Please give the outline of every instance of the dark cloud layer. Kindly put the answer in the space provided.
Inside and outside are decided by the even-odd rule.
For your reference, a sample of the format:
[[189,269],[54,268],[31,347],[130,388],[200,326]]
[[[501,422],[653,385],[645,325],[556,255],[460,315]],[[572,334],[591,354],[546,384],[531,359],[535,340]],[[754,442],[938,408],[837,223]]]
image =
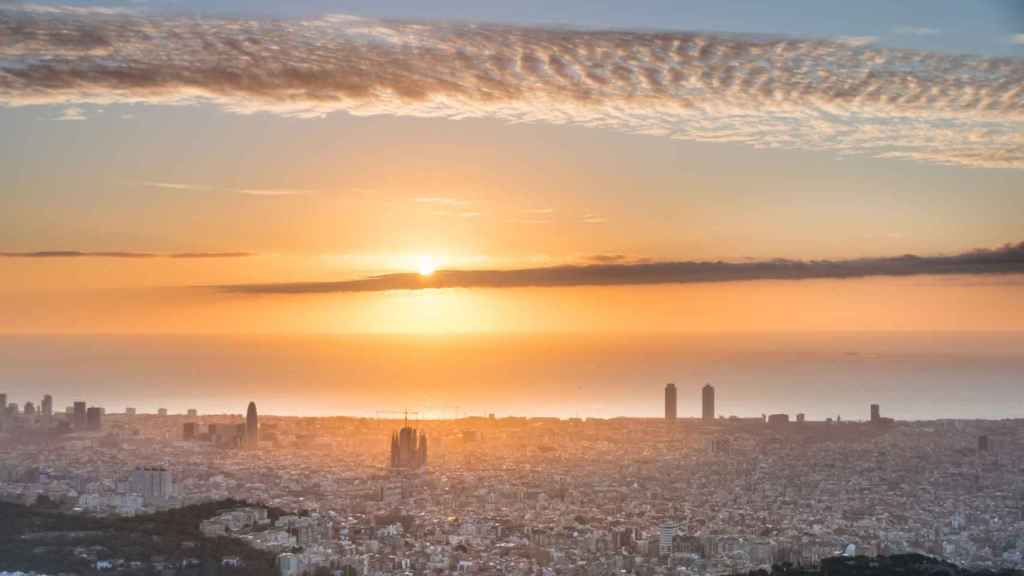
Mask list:
[[211,102],[236,113],[266,112],[309,117],[335,112],[455,118],[478,117],[592,126],[692,140],[737,142],[759,147],[802,148],[972,166],[1024,168],[1024,60],[885,49],[849,39],[824,40],[711,33],[596,31],[550,28],[377,21],[338,15],[314,20],[271,21],[153,17],[107,10],[0,5],[0,105],[145,103],[176,104]]
[[62,250],[54,251],[16,252],[0,252],[0,257],[11,258],[111,258],[137,259],[158,258],[187,259],[222,258],[236,258],[252,256],[252,253],[240,252],[192,252],[161,254],[157,253],[118,251],[93,252]]
[[484,288],[606,286],[697,283],[759,280],[839,279],[878,276],[943,275],[958,274],[979,275],[1024,273],[1024,242],[992,250],[978,250],[950,256],[927,256],[907,255],[895,257],[843,260],[821,260],[809,261],[777,259],[765,261],[737,263],[719,261],[643,262],[628,264],[604,264],[505,270],[440,270],[427,277],[412,273],[390,274],[349,281],[227,285],[211,287],[221,292],[239,294],[297,294],[371,292],[436,288]]

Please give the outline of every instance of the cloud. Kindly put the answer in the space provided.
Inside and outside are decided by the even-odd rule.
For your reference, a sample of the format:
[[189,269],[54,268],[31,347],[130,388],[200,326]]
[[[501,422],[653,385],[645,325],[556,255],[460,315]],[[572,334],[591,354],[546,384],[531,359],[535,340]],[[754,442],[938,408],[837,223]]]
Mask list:
[[934,36],[940,34],[942,31],[936,28],[911,26],[901,26],[893,29],[894,33],[902,35],[919,36]]
[[280,196],[294,196],[305,195],[310,192],[306,190],[296,189],[251,189],[239,189],[237,192],[244,195],[255,196],[265,196],[269,197]]
[[581,219],[581,223],[594,224],[600,224],[607,223],[607,219],[601,216],[594,214],[585,214]]
[[249,196],[272,197],[293,196],[306,195],[312,192],[308,190],[285,188],[223,188],[183,183],[179,183],[159,181],[147,181],[142,183],[143,186],[155,188],[186,191],[224,191]]
[[760,148],[793,148],[971,166],[1024,168],[1024,60],[881,48],[862,38],[823,40],[708,33],[667,33],[384,21],[335,16],[312,20],[229,20],[162,17],[115,13],[26,11],[15,6],[0,7],[0,106],[136,103],[165,104],[213,103],[231,112],[315,117],[334,112],[453,118],[496,118],[508,121],[583,125],[687,140],[741,143]]
[[419,204],[424,204],[449,208],[455,208],[466,207],[472,204],[470,201],[460,199],[452,197],[417,197],[412,200]]
[[1024,33],[1019,33],[1012,36],[1011,37],[1011,42],[1018,45],[1024,45]]
[[841,36],[836,38],[836,41],[842,44],[855,48],[865,47],[875,43],[878,41],[878,37],[874,36]]
[[78,121],[87,119],[82,108],[78,107],[70,107],[63,109],[61,115],[56,118],[56,120],[67,121]]
[[604,286],[700,283],[762,280],[840,279],[877,276],[1024,274],[1024,242],[993,250],[978,250],[950,256],[923,256],[909,255],[881,258],[806,261],[781,259],[747,262],[701,261],[647,262],[622,263],[614,258],[597,264],[502,270],[439,270],[428,276],[412,273],[397,273],[346,281],[224,285],[211,287],[221,292],[237,294],[292,294],[370,292],[440,288],[498,288],[531,287]]
[[121,251],[92,252],[68,250],[53,250],[51,251],[17,252],[0,252],[0,257],[9,258],[113,258],[136,259],[161,258],[184,259],[227,258],[236,258],[253,256],[253,254],[245,252],[204,252],[160,253]]

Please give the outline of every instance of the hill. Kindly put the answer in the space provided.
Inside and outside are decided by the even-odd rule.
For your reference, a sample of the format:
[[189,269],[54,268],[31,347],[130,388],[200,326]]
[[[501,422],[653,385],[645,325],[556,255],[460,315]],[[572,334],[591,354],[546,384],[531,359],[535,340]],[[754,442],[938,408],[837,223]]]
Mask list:
[[[49,574],[73,573],[83,575],[99,574],[97,563],[111,563],[102,573],[148,575],[170,572],[184,576],[252,575],[257,576],[276,574],[273,554],[254,549],[240,541],[227,538],[206,538],[198,530],[199,522],[227,509],[247,505],[241,501],[221,500],[141,516],[102,518],[66,513],[45,505],[27,506],[0,502],[0,571],[30,571]],[[232,565],[235,558],[239,565]]]

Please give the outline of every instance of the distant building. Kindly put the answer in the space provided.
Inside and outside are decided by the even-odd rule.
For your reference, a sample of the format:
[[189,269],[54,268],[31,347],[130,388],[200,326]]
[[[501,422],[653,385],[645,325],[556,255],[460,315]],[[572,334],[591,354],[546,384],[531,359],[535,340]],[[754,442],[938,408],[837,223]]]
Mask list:
[[245,428],[244,445],[248,448],[257,448],[259,441],[259,428],[257,408],[254,402],[250,402],[247,409]]
[[183,440],[190,441],[195,439],[197,435],[198,429],[198,424],[195,422],[187,422],[183,424],[183,432],[182,436]]
[[713,421],[715,417],[715,389],[708,382],[702,389],[702,419],[706,421]]
[[132,492],[141,496],[146,504],[163,504],[172,497],[174,493],[173,479],[170,471],[161,467],[141,467],[135,469],[130,476],[129,483]]
[[677,420],[677,389],[674,383],[670,383],[665,386],[664,397],[664,407],[666,420]]
[[674,524],[665,522],[659,528],[659,554],[663,556],[670,554],[672,551],[676,528]]
[[417,435],[416,429],[406,426],[392,435],[390,464],[393,469],[419,469],[427,463],[427,439],[425,434],[421,433]]
[[83,430],[86,428],[87,420],[86,412],[87,408],[86,402],[82,401],[76,401],[73,403],[72,422],[72,427],[78,430]]
[[51,395],[47,394],[43,398],[41,404],[41,411],[42,415],[47,416],[52,416],[53,412],[53,399]]
[[168,415],[168,410],[165,408],[159,408],[157,412],[158,416],[159,416],[163,417]]
[[27,416],[35,416],[36,410],[34,403],[28,400],[24,405],[24,414]]
[[880,404],[870,404],[870,422],[877,422],[881,419],[880,412]]
[[789,423],[790,419],[788,414],[782,413],[775,414],[770,414],[767,421],[769,425],[776,425],[785,424]]
[[93,431],[101,431],[103,428],[104,408],[94,406],[87,409],[86,416],[86,429]]
[[187,410],[187,416],[190,417],[197,417],[198,413],[197,409],[192,408]]
[[129,416],[135,416],[137,412],[136,408],[132,407],[127,407],[125,411],[126,415]]
[[796,416],[796,422],[799,423],[804,423],[805,421],[805,414],[803,413],[797,413]]
[[989,452],[990,448],[989,436],[985,435],[980,435],[977,440],[977,448],[979,452]]

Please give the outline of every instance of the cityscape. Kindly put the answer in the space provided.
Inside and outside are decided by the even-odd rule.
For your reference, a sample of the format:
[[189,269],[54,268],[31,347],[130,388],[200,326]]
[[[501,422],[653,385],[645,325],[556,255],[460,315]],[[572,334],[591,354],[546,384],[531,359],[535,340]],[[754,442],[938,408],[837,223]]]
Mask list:
[[0,576],[1024,576],[1024,0],[512,0],[0,0]]
[[[0,424],[0,500],[27,506],[44,500],[73,515],[129,517],[229,498],[247,503],[202,520],[198,528],[207,538],[227,537],[271,554],[281,576],[326,572],[368,575],[433,573],[502,574],[736,574],[785,563],[810,567],[834,555],[919,553],[978,569],[1021,569],[1024,564],[1024,425],[1020,420],[899,421],[883,416],[879,404],[867,404],[861,418],[812,421],[797,413],[728,418],[716,413],[716,386],[664,385],[664,418],[534,418],[469,416],[453,420],[411,420],[407,410],[397,419],[334,417],[311,418],[259,415],[253,402],[243,415],[142,413],[130,408],[114,413],[78,400],[56,413],[49,394],[39,404],[10,402]],[[100,569],[128,569],[127,560],[99,549],[79,551]],[[698,417],[677,414],[678,393],[700,395],[702,411]]]

